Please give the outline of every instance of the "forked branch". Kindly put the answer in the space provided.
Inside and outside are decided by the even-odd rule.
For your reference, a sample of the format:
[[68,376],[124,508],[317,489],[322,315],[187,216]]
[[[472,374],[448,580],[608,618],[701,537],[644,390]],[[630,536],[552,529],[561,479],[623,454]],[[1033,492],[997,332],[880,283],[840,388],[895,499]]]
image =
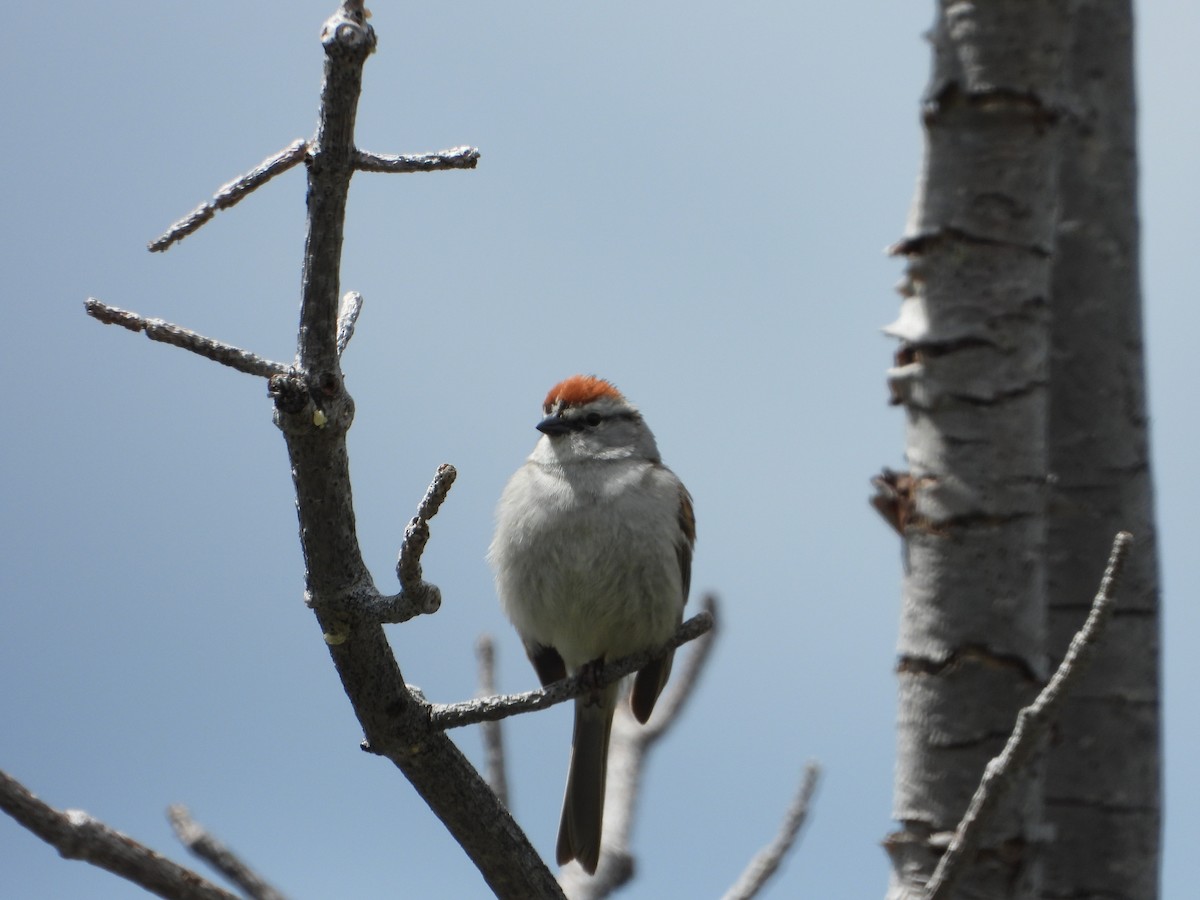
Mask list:
[[[230,208],[273,178],[285,172],[306,159],[309,149],[309,141],[298,139],[279,152],[269,157],[254,168],[219,188],[212,198],[175,223],[163,234],[149,243],[148,248],[151,252],[163,252],[207,223],[218,211]],[[393,155],[356,151],[353,165],[357,170],[388,173],[426,172],[439,170],[476,168],[480,154],[477,148],[462,146],[432,153]]]

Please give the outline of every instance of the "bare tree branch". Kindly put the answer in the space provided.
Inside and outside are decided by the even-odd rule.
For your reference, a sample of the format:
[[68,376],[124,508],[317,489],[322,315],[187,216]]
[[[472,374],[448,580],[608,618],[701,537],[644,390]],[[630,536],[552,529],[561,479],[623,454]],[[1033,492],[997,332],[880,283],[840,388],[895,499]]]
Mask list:
[[149,319],[132,312],[105,304],[97,299],[89,298],[84,305],[88,315],[105,324],[115,324],[134,332],[144,332],[149,339],[176,346],[242,372],[260,377],[286,376],[293,370],[285,364],[265,359],[245,350],[204,336],[160,319]]
[[608,775],[600,859],[595,874],[589,877],[578,864],[570,864],[560,869],[559,882],[566,894],[574,900],[599,900],[610,895],[633,878],[636,869],[631,840],[645,764],[649,754],[658,741],[677,721],[689,698],[693,695],[717,634],[717,601],[713,595],[705,595],[702,611],[682,626],[676,637],[694,623],[708,625],[656,706],[653,717],[644,725],[636,721],[627,704],[620,704],[615,715],[610,740]]
[[423,154],[409,154],[401,155],[377,154],[360,150],[356,151],[354,157],[354,165],[357,170],[390,173],[419,172],[452,169],[472,169],[476,167],[480,156],[479,149],[466,146],[461,146],[452,149]]
[[343,296],[339,307],[337,322],[337,353],[339,357],[343,354],[353,336],[357,320],[361,312],[363,303],[362,295],[356,291],[350,291]]
[[544,709],[615,682],[641,668],[664,653],[701,636],[713,628],[714,618],[709,612],[701,612],[682,624],[670,641],[662,646],[636,653],[604,665],[601,669],[588,671],[553,683],[542,689],[517,694],[499,695],[451,704],[433,704],[429,711],[431,726],[436,729],[450,729],[487,721],[495,721],[517,714]]
[[782,862],[793,848],[800,831],[806,820],[811,801],[820,776],[820,766],[815,762],[808,762],[805,767],[802,781],[787,811],[779,832],[770,844],[754,857],[737,881],[724,896],[723,900],[750,900],[758,894],[769,880],[776,873]]
[[64,858],[81,860],[114,873],[156,895],[174,900],[240,900],[236,896],[203,879],[200,875],[179,865],[79,810],[60,811],[44,803],[10,775],[0,770],[0,807],[20,824],[57,850]]
[[438,512],[457,476],[457,470],[450,464],[441,464],[420,504],[416,514],[407,525],[397,561],[396,572],[401,585],[401,595],[415,605],[424,613],[431,613],[440,608],[441,596],[438,587],[423,580],[421,558],[430,536],[429,522]]
[[[453,479],[453,468],[443,467],[406,533],[397,568],[402,590],[398,597],[381,597],[365,564],[357,537],[345,436],[353,420],[354,404],[345,387],[339,363],[354,315],[352,304],[339,310],[341,257],[349,183],[359,157],[354,145],[354,126],[365,63],[377,44],[362,0],[343,0],[320,32],[325,61],[317,130],[304,149],[307,177],[307,224],[295,366],[257,362],[248,370],[269,376],[269,394],[275,399],[274,420],[285,438],[294,483],[305,572],[305,597],[325,638],[332,661],[364,733],[364,746],[393,763],[456,839],[498,898],[561,897],[559,885],[518,825],[463,754],[442,731],[431,726],[428,703],[409,689],[382,627],[379,611],[409,615],[438,608],[438,588],[423,581],[419,559],[428,538],[428,523]],[[176,343],[229,365],[235,358],[245,367],[250,356],[242,351],[97,303],[89,305],[89,313]],[[446,159],[399,163],[424,169],[454,166],[451,153]],[[155,243],[165,247],[196,226],[185,222]],[[476,154],[457,154],[457,161],[466,166]],[[244,186],[229,191],[231,199],[247,193]]]
[[[500,898],[560,897],[558,883],[506,808],[496,798],[478,772],[445,734],[431,727],[427,703],[410,691],[379,620],[364,614],[362,599],[378,595],[357,539],[346,438],[355,407],[342,379],[337,341],[341,259],[347,198],[355,160],[354,126],[365,63],[377,44],[361,0],[344,0],[320,32],[325,58],[318,127],[309,147],[307,221],[297,353],[300,384],[277,379],[275,420],[287,444],[296,495],[308,599],[327,643],[330,656],[371,751],[394,763],[467,854],[493,892]],[[448,470],[437,479],[402,549],[398,566],[403,598],[430,607],[439,602],[435,591],[420,578],[420,552],[427,537],[427,522],[451,477]]]
[[252,170],[219,188],[212,199],[202,204],[182,219],[173,224],[166,232],[148,245],[150,252],[161,252],[197,230],[214,216],[217,211],[232,207],[250,193],[274,177],[286,171],[305,159],[308,147],[305,139],[298,139],[281,151],[265,160]]
[[254,900],[286,900],[285,895],[270,885],[229,848],[193,819],[186,807],[180,804],[172,804],[167,811],[167,817],[179,840],[192,853],[209,864],[224,876],[237,885]]
[[[486,720],[481,723],[481,732],[485,753],[485,765],[487,781],[501,803],[507,807],[509,803],[505,755],[501,722],[497,720]],[[479,690],[481,698],[495,695],[495,644],[490,635],[485,634],[479,638],[476,645],[479,679]]]
[[1115,599],[1115,591],[1133,538],[1129,532],[1120,532],[1115,537],[1108,563],[1086,621],[1072,640],[1063,661],[1033,703],[1019,711],[1014,729],[1001,753],[987,764],[981,781],[947,849],[941,858],[925,889],[925,900],[942,900],[949,897],[955,883],[973,857],[980,835],[991,811],[1040,742],[1041,738],[1051,722],[1064,695],[1077,681],[1089,662],[1110,616]]

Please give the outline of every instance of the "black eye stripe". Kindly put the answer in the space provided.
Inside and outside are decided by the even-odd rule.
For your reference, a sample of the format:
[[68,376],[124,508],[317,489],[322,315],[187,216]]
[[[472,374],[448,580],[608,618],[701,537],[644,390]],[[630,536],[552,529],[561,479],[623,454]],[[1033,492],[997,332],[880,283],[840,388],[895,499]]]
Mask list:
[[581,431],[587,428],[597,427],[605,422],[620,420],[632,421],[638,417],[636,413],[628,412],[618,412],[605,415],[596,412],[592,412],[582,416],[566,418],[563,423],[566,428],[572,431]]

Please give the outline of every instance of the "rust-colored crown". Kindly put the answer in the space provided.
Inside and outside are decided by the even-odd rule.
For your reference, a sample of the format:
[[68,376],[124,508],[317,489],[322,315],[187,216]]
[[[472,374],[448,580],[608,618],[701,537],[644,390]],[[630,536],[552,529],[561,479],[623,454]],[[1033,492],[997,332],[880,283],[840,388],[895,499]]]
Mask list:
[[608,397],[619,400],[624,399],[619,391],[609,382],[595,376],[585,375],[574,375],[560,382],[549,391],[543,405],[545,412],[549,413],[556,403],[566,406],[581,406],[602,397]]

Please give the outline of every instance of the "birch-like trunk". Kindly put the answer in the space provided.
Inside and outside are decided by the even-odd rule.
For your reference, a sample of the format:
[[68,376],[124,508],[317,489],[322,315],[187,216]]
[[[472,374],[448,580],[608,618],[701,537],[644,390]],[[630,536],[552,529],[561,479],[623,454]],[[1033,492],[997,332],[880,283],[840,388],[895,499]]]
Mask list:
[[[900,318],[887,330],[901,341],[889,385],[906,412],[912,502],[903,514],[906,560],[899,652],[899,720],[893,814],[900,827],[886,841],[893,865],[889,900],[919,897],[990,758],[1000,751],[1021,706],[1030,701],[1047,675],[1045,572],[1050,263],[1055,236],[1059,162],[1059,98],[1066,5],[1055,1],[970,3],[942,1],[933,32],[933,75],[923,103],[926,144],[924,167],[905,236],[896,249],[908,259]],[[1040,892],[1040,843],[1044,837],[1040,764],[1024,772],[999,806],[955,897],[1024,899]]]
[[1106,547],[1120,528],[1133,532],[1135,542],[1116,605],[1111,634],[1081,684],[1067,700],[1050,749],[1046,772],[1045,803],[1054,838],[1048,845],[1043,898],[1102,896],[1121,900],[1157,898],[1161,817],[1157,548],[1154,527],[1141,321],[1132,12],[1130,3],[1088,0],[1075,6],[1067,73],[1069,98],[1060,181],[1061,213],[1053,271],[1050,419],[1050,466],[1053,473],[1048,538],[1049,649],[1053,658],[1061,654],[1087,607]]

